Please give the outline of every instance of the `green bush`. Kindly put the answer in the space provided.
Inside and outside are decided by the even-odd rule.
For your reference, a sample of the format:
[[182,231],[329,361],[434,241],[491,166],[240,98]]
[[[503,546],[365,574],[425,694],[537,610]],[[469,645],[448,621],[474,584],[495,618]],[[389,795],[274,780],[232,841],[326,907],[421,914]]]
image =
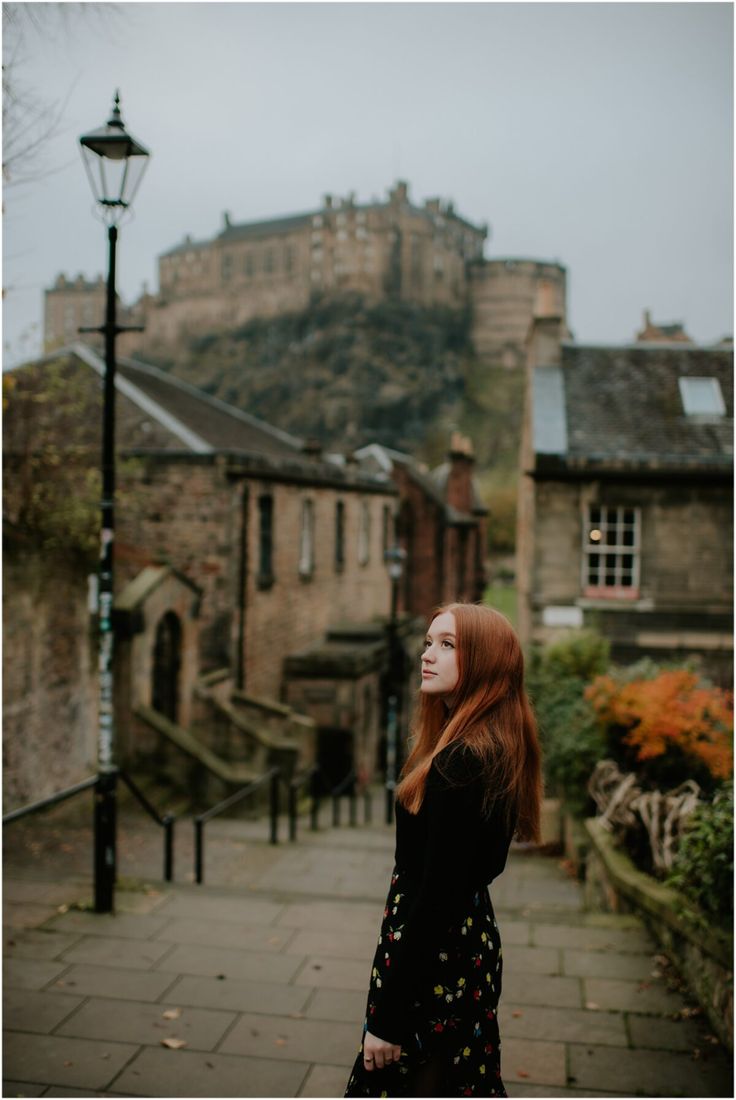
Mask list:
[[733,827],[733,783],[719,789],[712,801],[702,805],[693,814],[681,839],[673,870],[667,881],[698,907],[705,924],[714,923],[727,930],[732,929],[733,909]]
[[606,668],[609,650],[608,643],[594,631],[583,630],[570,634],[531,654],[527,679],[528,690],[538,721],[542,746],[547,789],[562,798],[572,811],[581,816],[592,810],[592,803],[587,792],[587,782],[597,762],[605,756],[605,743],[602,731],[591,706],[584,697],[584,691],[590,679]]

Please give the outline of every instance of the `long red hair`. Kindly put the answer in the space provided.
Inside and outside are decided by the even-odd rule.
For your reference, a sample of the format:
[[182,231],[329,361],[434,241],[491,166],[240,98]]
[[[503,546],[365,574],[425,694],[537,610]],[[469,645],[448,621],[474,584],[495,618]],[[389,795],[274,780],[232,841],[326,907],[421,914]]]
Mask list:
[[437,608],[431,618],[449,611],[455,618],[458,679],[452,710],[448,710],[441,696],[420,693],[417,711],[412,728],[413,744],[401,774],[396,797],[406,809],[415,814],[422,804],[429,769],[436,754],[451,744],[465,745],[478,759],[479,772],[484,778],[486,811],[497,799],[505,808],[508,822],[516,821],[516,834],[521,840],[540,841],[540,810],[542,794],[541,755],[535,719],[525,692],[523,654],[517,637],[507,618],[491,607],[461,603],[453,603]]

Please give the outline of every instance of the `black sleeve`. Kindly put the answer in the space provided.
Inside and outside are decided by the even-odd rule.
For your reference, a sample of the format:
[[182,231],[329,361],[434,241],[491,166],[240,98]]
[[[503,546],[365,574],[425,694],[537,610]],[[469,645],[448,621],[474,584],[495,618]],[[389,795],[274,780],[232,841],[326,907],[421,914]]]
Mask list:
[[427,821],[427,838],[420,879],[412,888],[405,920],[400,929],[400,938],[388,945],[390,963],[374,996],[375,1010],[368,1023],[368,1031],[387,1041],[402,1043],[407,1016],[422,979],[432,964],[432,956],[442,945],[446,929],[465,915],[469,899],[482,883],[481,834],[482,785],[477,760],[468,750],[453,750],[439,754],[428,775],[423,808]]

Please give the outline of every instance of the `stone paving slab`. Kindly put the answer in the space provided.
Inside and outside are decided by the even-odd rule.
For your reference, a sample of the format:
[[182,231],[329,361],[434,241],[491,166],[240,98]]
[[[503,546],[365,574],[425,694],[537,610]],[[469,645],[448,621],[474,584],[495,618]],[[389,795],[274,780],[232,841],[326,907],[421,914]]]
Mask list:
[[32,1035],[7,1032],[3,1047],[4,1070],[14,1080],[96,1089],[105,1088],[138,1050],[136,1046],[114,1042],[98,1042],[61,1037]]
[[275,952],[281,951],[294,936],[295,930],[290,928],[278,929],[268,925],[253,925],[219,921],[216,925],[210,920],[174,918],[163,922],[163,927],[155,934],[154,939],[163,941],[194,945],[226,947],[239,950]]
[[530,973],[546,975],[557,975],[561,973],[560,956],[560,949],[552,948],[526,947],[513,945],[505,946],[502,941],[504,968],[517,973]]
[[53,920],[53,930],[89,936],[113,936],[123,939],[151,939],[169,923],[166,918],[139,913],[118,912],[114,915],[77,911],[69,911]]
[[307,959],[294,981],[297,985],[359,991],[367,992],[370,975],[370,965],[363,962],[349,959],[332,959],[325,956],[314,956]]
[[130,1000],[157,1001],[175,981],[175,975],[169,973],[128,970],[111,967],[79,964],[70,966],[64,973],[63,978],[55,981],[48,987],[49,991]]
[[[643,1016],[629,1013],[626,1019],[631,1043],[634,1047],[661,1050],[692,1051],[696,1049],[708,1049],[709,1045],[705,1037],[710,1031],[707,1020],[701,1020],[697,1023],[693,1020],[682,1019],[674,1020],[651,1016]],[[591,1037],[590,1042],[598,1041]]]
[[307,1076],[310,1064],[272,1059],[243,1057],[228,1055],[146,1048],[115,1081],[115,1090],[146,1097],[294,1097]]
[[68,963],[44,959],[37,959],[16,957],[6,959],[3,968],[3,978],[4,986],[8,988],[35,990],[40,990],[56,979],[68,969]]
[[297,931],[286,949],[288,954],[304,955],[320,955],[338,958],[350,958],[370,963],[374,955],[376,943],[363,933],[311,930],[311,929]]
[[318,1021],[314,1020],[246,1014],[242,1016],[221,1045],[220,1053],[275,1058],[308,1063],[313,1061],[315,1051],[319,1051],[319,1060],[330,1065],[342,1065],[348,1068],[353,1064],[360,1045],[361,1029],[354,1024]]
[[[44,1084],[39,1085],[28,1083],[18,1082],[4,1079],[2,1085],[2,1097],[35,1097],[43,1095],[46,1091],[47,1086]],[[74,1095],[83,1095],[79,1091],[75,1090]]]
[[587,952],[605,950],[612,950],[623,954],[634,953],[653,954],[655,945],[643,927],[631,928],[569,927],[565,925],[554,924],[550,925],[535,922],[533,928],[533,941],[536,946],[550,946],[576,949]]
[[651,981],[641,982],[626,980],[584,978],[583,982],[584,992],[584,1002],[586,1006],[593,1005],[599,1009],[624,1011],[637,1013],[670,1014],[677,1010],[681,1003],[680,999],[669,991],[660,981]]
[[517,1080],[521,1077],[531,1083],[565,1086],[567,1079],[565,1045],[555,1042],[509,1038],[505,1040],[502,1036],[501,1059],[502,1075],[504,1082]]
[[349,1074],[343,1067],[335,1067],[327,1065],[316,1065],[311,1068],[307,1077],[298,1094],[299,1097],[311,1097],[316,1098],[343,1097]]
[[573,976],[597,978],[613,978],[625,980],[646,981],[650,979],[655,968],[653,955],[637,954],[623,954],[615,952],[562,949],[563,968],[562,973]]
[[534,1085],[517,1082],[510,1083],[504,1078],[504,1082],[509,1097],[540,1097],[544,1098],[567,1097],[619,1097],[624,1095],[619,1092],[612,1092],[589,1089],[581,1090],[570,1088],[563,1088],[546,1085]]
[[83,997],[67,995],[59,995],[51,997],[44,992],[6,988],[3,993],[3,1026],[9,1030],[29,1032],[50,1033],[76,1009],[83,1003]]
[[[169,954],[155,965],[157,970],[178,974],[232,978],[255,981],[290,982],[301,967],[302,959],[290,955],[240,950],[236,952],[228,948],[193,945],[177,945],[163,944],[164,949]],[[213,928],[213,939],[217,937]]]
[[509,968],[504,968],[502,983],[502,999],[518,1005],[549,1005],[582,1008],[584,1003],[581,980],[573,977],[538,975],[515,972]]
[[[694,1061],[689,1055],[669,1052],[666,1058],[654,1058],[650,1051],[636,1050],[619,1051],[609,1047],[585,1044],[570,1046],[569,1051],[570,1074],[577,1086],[595,1088],[604,1084],[613,1085],[625,1096],[641,1095],[650,1097],[723,1096],[723,1067],[715,1062]],[[732,1088],[726,1095],[733,1096]]]
[[20,904],[7,902],[3,900],[3,926],[18,929],[28,929],[37,927],[58,914],[58,906],[29,903]]
[[347,928],[356,933],[364,933],[377,937],[380,927],[387,888],[385,883],[380,900],[370,904],[358,903],[348,905],[344,903],[324,901],[303,901],[285,906],[283,911],[275,922],[277,926],[324,931],[342,931]]
[[37,959],[55,959],[64,951],[79,941],[80,935],[61,933],[49,928],[20,930],[6,929],[4,933],[3,953],[5,958],[15,957]]
[[[531,926],[528,921],[520,920],[503,919],[496,914],[502,946],[503,944],[504,951],[507,946],[548,946],[546,944],[533,945],[530,943],[531,933]],[[549,946],[557,946],[553,944]]]
[[180,977],[169,993],[169,1000],[175,1000],[176,1004],[246,1012],[272,1013],[278,1015],[304,1011],[312,988],[285,984],[228,980],[223,981],[206,977],[186,977]]
[[255,924],[268,925],[275,922],[284,909],[285,905],[243,892],[238,896],[218,894],[208,890],[204,895],[186,890],[170,894],[157,906],[156,915],[168,917],[179,917],[220,922],[232,921],[239,924],[243,923],[244,903],[247,899],[248,922]]
[[508,1037],[547,1040],[562,1042],[586,1042],[625,1047],[630,1045],[623,1016],[619,1013],[590,1012],[583,1009],[559,1008],[549,1005],[541,1006],[517,1005],[502,996],[499,1008],[499,1022],[502,1041]]
[[305,1014],[308,1018],[344,1021],[351,1021],[362,1026],[366,1014],[367,992],[367,988],[361,992],[329,989],[320,989],[316,990],[308,1003]]
[[[119,1002],[93,997],[56,1029],[56,1034],[88,1039],[115,1040],[142,1045],[160,1045],[162,1040],[172,1038],[184,1041],[190,1049],[208,1051],[215,1048],[236,1019],[233,1012],[186,1007],[182,1008],[174,1004],[154,1004],[142,1002]],[[173,1010],[181,1013],[176,1019],[165,1019],[163,1013]]]
[[64,951],[62,958],[68,963],[77,963],[99,965],[114,962],[115,966],[139,970],[148,970],[172,950],[172,944],[130,938],[103,936],[84,936],[78,943]]

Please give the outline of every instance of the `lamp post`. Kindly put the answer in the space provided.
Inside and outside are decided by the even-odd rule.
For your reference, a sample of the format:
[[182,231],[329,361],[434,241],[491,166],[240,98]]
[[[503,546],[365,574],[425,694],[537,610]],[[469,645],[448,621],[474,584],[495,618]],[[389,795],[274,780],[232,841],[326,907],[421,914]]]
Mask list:
[[105,368],[103,398],[101,532],[98,593],[99,653],[98,781],[95,800],[94,843],[95,910],[100,913],[113,911],[116,870],[116,793],[117,771],[114,762],[113,633],[112,614],[114,594],[113,580],[115,470],[115,344],[118,333],[125,331],[141,331],[139,326],[118,327],[116,312],[116,251],[119,223],[129,210],[148,161],[149,151],[127,133],[121,119],[119,95],[116,91],[111,117],[107,124],[79,138],[84,162],[100,214],[108,229],[108,249],[109,257],[105,323],[97,328],[81,328],[79,332],[100,332],[105,337]]
[[402,547],[395,545],[384,551],[384,559],[388,565],[388,570],[391,583],[391,611],[388,625],[389,659],[387,709],[386,776],[386,822],[388,826],[393,822],[394,794],[397,783],[398,743],[400,707],[403,678],[403,651],[398,642],[397,628],[399,583],[401,579],[406,552]]

